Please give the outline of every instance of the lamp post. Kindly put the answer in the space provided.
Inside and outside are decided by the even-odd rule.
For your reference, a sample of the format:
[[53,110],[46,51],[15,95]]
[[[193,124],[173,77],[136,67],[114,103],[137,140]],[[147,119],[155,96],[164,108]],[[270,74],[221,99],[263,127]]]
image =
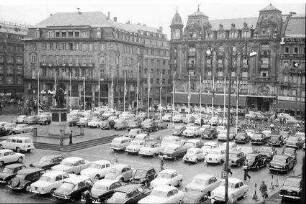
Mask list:
[[40,95],[40,88],[39,75],[40,74],[39,71],[39,69],[37,75],[38,73],[37,77],[38,75],[38,88],[37,95],[38,93],[37,98],[37,114],[39,114],[39,105],[40,99],[39,101],[40,97],[39,99]]
[[84,96],[83,101],[83,109],[85,112],[85,84],[86,86],[85,81],[85,76],[81,78],[83,78],[83,93],[84,91],[83,98]]

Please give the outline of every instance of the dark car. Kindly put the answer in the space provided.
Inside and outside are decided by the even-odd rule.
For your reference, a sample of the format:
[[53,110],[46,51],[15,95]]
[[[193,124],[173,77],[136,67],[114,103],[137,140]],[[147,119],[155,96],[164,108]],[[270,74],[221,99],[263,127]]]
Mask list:
[[246,164],[244,168],[246,168],[252,170],[257,170],[257,171],[261,168],[266,167],[267,162],[266,159],[267,161],[267,156],[262,154],[255,153],[251,153],[246,155],[246,161],[245,165]]
[[38,124],[43,125],[49,125],[51,122],[51,116],[45,115],[41,116],[39,118]]
[[145,168],[140,168],[136,169],[131,180],[132,183],[140,184],[144,184],[147,188],[148,187],[150,183],[157,175],[155,169],[152,167],[143,167]]
[[39,168],[35,168],[29,167],[31,168],[27,168],[19,170],[14,178],[11,179],[8,184],[8,187],[14,190],[27,190],[29,189],[31,184],[37,181],[44,172],[44,170]]
[[81,198],[83,192],[84,192],[88,190],[92,187],[92,182],[90,178],[86,176],[73,176],[75,177],[71,177],[66,180],[54,191],[52,195],[58,199],[61,200],[67,200],[74,201]]
[[250,141],[250,137],[248,136],[246,132],[238,132],[235,138],[235,143],[238,144],[245,144],[249,142]]
[[269,142],[269,145],[274,146],[283,146],[285,143],[284,139],[282,135],[271,135]]
[[135,128],[139,128],[140,126],[139,120],[130,120],[128,121],[128,125],[127,129],[130,130]]
[[127,184],[129,185],[122,186],[116,189],[115,188],[115,192],[112,196],[112,197],[107,200],[107,203],[115,203],[128,204],[132,204],[136,203],[140,200],[148,195],[152,191],[144,186],[145,185],[139,184]]
[[233,149],[235,150],[233,150],[231,149],[229,153],[229,165],[234,166],[238,166],[238,167],[243,165],[245,161],[245,154],[241,151]]
[[104,179],[96,181],[91,189],[86,191],[82,193],[82,197],[81,200],[86,202],[89,203],[102,203],[106,201],[108,199],[114,194],[114,190],[122,186],[122,183],[119,181],[107,179]]
[[265,134],[261,133],[254,133],[251,137],[251,144],[254,145],[254,144],[257,145],[261,145],[266,144],[269,140],[269,136],[268,138]]
[[152,120],[154,119],[147,119],[141,123],[141,126],[144,131],[151,132],[157,131],[158,127],[157,128],[157,123]]
[[181,136],[183,132],[186,128],[186,126],[184,125],[177,125],[176,127],[175,125],[172,131],[172,135],[177,136]]
[[27,167],[23,164],[17,163],[13,164],[12,164],[5,166],[5,167],[1,173],[0,171],[0,183],[2,183],[6,184],[16,175],[18,171],[24,168],[25,168]]
[[4,136],[9,135],[10,131],[5,129],[4,127],[0,127],[0,136]]
[[294,168],[296,162],[292,157],[284,155],[275,155],[270,163],[270,164],[269,168],[270,172],[282,172],[287,173]]
[[279,196],[283,199],[288,199],[297,201],[301,200],[302,192],[303,191],[302,186],[302,177],[300,176],[290,176],[285,179],[284,183],[280,189],[279,194]]
[[273,147],[272,147],[264,146],[266,147],[262,147],[258,149],[258,153],[262,154],[267,156],[267,162],[270,162],[273,158],[274,155],[277,154],[277,150]]
[[217,130],[214,128],[207,128],[201,136],[201,138],[206,139],[213,139],[217,138]]
[[156,123],[157,127],[157,130],[166,129],[168,128],[168,124],[165,122],[161,120],[155,120],[154,123]]
[[102,121],[100,125],[100,128],[103,130],[107,130],[111,129],[111,126],[109,121],[107,120],[103,121]]
[[72,115],[67,118],[67,122],[70,127],[75,126],[76,126],[78,121],[79,121],[79,117],[76,115]]
[[296,148],[290,147],[285,147],[283,150],[282,154],[287,156],[291,156],[296,162],[297,159],[297,152]]
[[50,168],[56,165],[60,164],[60,162],[65,158],[61,155],[45,155],[47,156],[43,156],[39,161],[40,162],[36,162],[29,165],[32,167],[41,168],[45,170],[48,169],[52,169]]

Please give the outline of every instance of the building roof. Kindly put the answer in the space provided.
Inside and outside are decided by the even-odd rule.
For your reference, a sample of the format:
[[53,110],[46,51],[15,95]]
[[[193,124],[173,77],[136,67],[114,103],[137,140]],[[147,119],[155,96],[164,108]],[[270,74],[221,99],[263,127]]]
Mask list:
[[305,37],[305,16],[293,16],[289,21],[287,27],[285,31],[285,37]]
[[181,16],[180,16],[178,12],[176,12],[172,20],[171,25],[183,25]]
[[249,28],[253,27],[254,29],[256,26],[258,18],[256,17],[250,17],[248,18],[244,18],[226,19],[221,19],[209,20],[210,23],[212,27],[211,29],[214,30],[218,30],[220,24],[223,25],[223,29],[227,30],[231,29],[231,25],[234,24],[236,29],[241,29],[244,27],[244,23],[246,23]]
[[19,25],[11,23],[8,23],[10,24],[0,22],[0,33],[7,33],[12,34],[21,35],[25,36],[27,33],[27,27],[23,25]]
[[199,4],[198,7],[197,11],[193,13],[190,15],[187,16],[192,17],[199,17],[200,16],[208,18],[208,16],[201,12],[199,6],[200,8]]
[[258,12],[274,11],[279,11],[279,12],[281,11],[276,8],[271,4],[268,5],[268,6]]

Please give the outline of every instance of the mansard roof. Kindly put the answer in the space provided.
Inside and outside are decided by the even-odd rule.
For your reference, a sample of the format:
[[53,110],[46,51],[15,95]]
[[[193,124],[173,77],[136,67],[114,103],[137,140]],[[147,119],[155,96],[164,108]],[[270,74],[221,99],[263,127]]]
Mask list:
[[305,37],[305,16],[295,16],[291,17],[288,23],[287,27],[285,31],[285,37]]
[[223,25],[223,29],[226,30],[230,30],[232,24],[235,24],[235,28],[238,29],[243,29],[244,27],[244,23],[246,23],[248,28],[253,28],[255,29],[258,18],[256,17],[251,17],[247,18],[243,18],[227,19],[221,19],[209,20],[210,23],[212,27],[211,26],[211,30],[218,30],[220,24]]
[[271,11],[275,11],[282,12],[276,8],[271,4],[268,5],[268,6],[258,12],[266,12]]
[[171,26],[172,25],[182,25],[183,23],[182,24],[182,19],[178,12],[176,10],[176,12],[172,20]]

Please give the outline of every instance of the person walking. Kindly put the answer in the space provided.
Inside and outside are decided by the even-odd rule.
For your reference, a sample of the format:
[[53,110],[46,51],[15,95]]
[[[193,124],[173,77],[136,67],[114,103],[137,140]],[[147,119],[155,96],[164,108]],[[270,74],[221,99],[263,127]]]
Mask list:
[[[227,172],[227,173],[231,174],[232,177],[232,173],[233,174],[231,170],[230,165],[228,165]],[[223,169],[226,173],[226,165],[224,162]]]
[[244,168],[244,178],[245,182],[247,179],[247,177],[250,181],[251,177],[248,173],[249,169],[248,170],[249,162],[246,160],[245,164],[243,168]]
[[261,195],[264,201],[268,196],[267,189],[267,186],[263,180],[262,183],[263,184],[261,184],[259,189],[261,193]]

